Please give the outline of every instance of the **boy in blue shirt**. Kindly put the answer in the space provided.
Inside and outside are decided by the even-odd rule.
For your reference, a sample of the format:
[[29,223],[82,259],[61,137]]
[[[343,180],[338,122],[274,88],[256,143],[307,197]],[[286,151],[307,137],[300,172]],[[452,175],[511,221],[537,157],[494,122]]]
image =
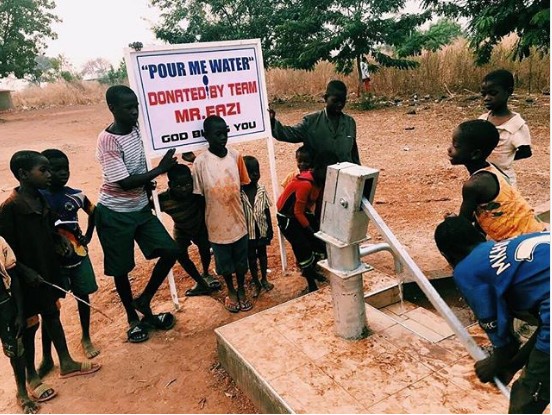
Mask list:
[[[72,291],[74,295],[86,302],[90,302],[89,295],[97,291],[97,287],[94,271],[87,250],[87,246],[91,239],[94,229],[94,211],[95,207],[82,191],[66,186],[70,176],[69,161],[67,155],[58,149],[49,149],[41,152],[49,161],[52,176],[50,186],[41,192],[58,219],[56,223],[56,228],[59,233],[67,238],[72,244],[74,252],[72,256],[61,263],[61,275],[64,288]],[[98,355],[99,351],[93,344],[90,337],[90,307],[81,302],[77,303],[82,333],[81,344],[87,358],[91,359]],[[43,360],[39,369],[39,376],[43,376],[53,368],[53,361],[51,353],[51,340],[43,325],[42,332]],[[78,212],[81,208],[88,216],[88,223],[86,234],[83,234],[78,223]]]
[[[449,217],[435,229],[435,240],[438,248],[454,269],[453,278],[478,320],[480,325],[486,332],[494,347],[493,355],[475,363],[476,374],[484,384],[497,376],[508,383],[516,372],[524,367],[522,374],[512,386],[509,413],[542,413],[549,403],[550,375],[550,232],[525,234],[498,242],[487,241],[465,217]],[[515,317],[532,324],[538,325],[538,329],[521,349],[512,329],[512,322]]]
[[88,362],[76,362],[70,355],[60,317],[57,301],[63,294],[49,285],[40,282],[43,281],[59,285],[59,257],[68,257],[72,252],[71,243],[54,229],[54,217],[46,201],[39,191],[50,186],[51,176],[48,159],[36,151],[24,150],[14,153],[10,160],[10,169],[20,184],[0,206],[0,234],[12,248],[17,258],[17,264],[22,276],[23,312],[28,324],[23,333],[22,338],[25,351],[27,382],[32,395],[40,402],[51,399],[57,393],[42,381],[35,368],[35,337],[38,326],[28,321],[39,313],[55,347],[60,361],[60,374],[62,378],[91,374],[100,369],[101,365]]

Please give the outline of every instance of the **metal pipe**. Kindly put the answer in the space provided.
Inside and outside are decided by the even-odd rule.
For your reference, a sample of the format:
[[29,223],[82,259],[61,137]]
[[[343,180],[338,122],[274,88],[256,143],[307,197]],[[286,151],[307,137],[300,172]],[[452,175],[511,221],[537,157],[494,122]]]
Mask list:
[[[361,206],[363,210],[376,227],[382,236],[401,258],[405,266],[434,307],[441,315],[473,358],[477,361],[484,359],[488,356],[477,344],[460,322],[457,317],[447,305],[416,264],[367,199],[363,197]],[[510,392],[503,383],[495,376],[494,381],[499,390],[509,399]]]
[[372,244],[359,247],[360,257],[364,257],[371,254],[383,251],[387,251],[391,253],[393,257],[395,270],[396,274],[401,274],[403,270],[402,263],[396,252],[392,248],[388,243],[380,243],[376,244]]

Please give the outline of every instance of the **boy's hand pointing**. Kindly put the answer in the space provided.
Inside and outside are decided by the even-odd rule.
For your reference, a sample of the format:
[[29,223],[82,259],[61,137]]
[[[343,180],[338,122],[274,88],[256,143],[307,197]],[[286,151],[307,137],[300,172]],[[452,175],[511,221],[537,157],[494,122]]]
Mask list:
[[174,156],[176,150],[177,149],[173,148],[167,151],[159,163],[158,168],[163,173],[167,172],[170,168],[177,164],[177,160]]

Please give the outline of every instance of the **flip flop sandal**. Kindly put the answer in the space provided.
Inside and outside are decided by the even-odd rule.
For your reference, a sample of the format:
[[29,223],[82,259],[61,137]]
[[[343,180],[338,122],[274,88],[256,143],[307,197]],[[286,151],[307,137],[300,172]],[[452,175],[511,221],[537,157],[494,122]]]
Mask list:
[[210,295],[212,290],[209,286],[209,288],[204,288],[196,284],[193,288],[186,290],[185,295],[186,296],[199,296]]
[[243,311],[248,311],[252,309],[253,307],[253,306],[252,302],[247,299],[243,300],[240,300],[239,302],[240,310]]
[[232,313],[236,313],[240,311],[240,306],[239,302],[234,302],[227,296],[224,301],[224,306],[226,309],[227,310]]
[[213,289],[218,290],[222,288],[222,286],[220,282],[212,276],[208,274],[207,275],[203,275],[203,278],[210,288]]
[[77,376],[81,376],[91,374],[97,372],[101,367],[101,365],[97,363],[94,363],[86,361],[81,363],[80,364],[80,369],[64,374],[60,374],[60,379],[64,379]]
[[166,312],[155,315],[144,317],[141,321],[142,323],[155,329],[162,330],[170,330],[175,326],[176,322],[176,318],[170,313]]
[[127,337],[129,342],[132,343],[140,343],[145,341],[149,339],[149,335],[147,331],[143,325],[141,324],[136,324],[127,331]]
[[[45,383],[41,383],[34,388],[28,387],[30,395],[39,403],[47,401],[57,396],[57,392],[50,386]],[[51,390],[51,394],[47,393]]]

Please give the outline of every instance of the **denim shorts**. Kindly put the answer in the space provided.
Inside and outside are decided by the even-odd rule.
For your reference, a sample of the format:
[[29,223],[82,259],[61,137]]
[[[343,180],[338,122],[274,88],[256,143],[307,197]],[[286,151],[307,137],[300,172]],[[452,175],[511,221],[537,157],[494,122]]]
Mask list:
[[216,265],[216,270],[218,275],[229,275],[234,273],[239,274],[245,274],[248,269],[248,235],[246,234],[237,241],[229,244],[221,244],[211,243]]

